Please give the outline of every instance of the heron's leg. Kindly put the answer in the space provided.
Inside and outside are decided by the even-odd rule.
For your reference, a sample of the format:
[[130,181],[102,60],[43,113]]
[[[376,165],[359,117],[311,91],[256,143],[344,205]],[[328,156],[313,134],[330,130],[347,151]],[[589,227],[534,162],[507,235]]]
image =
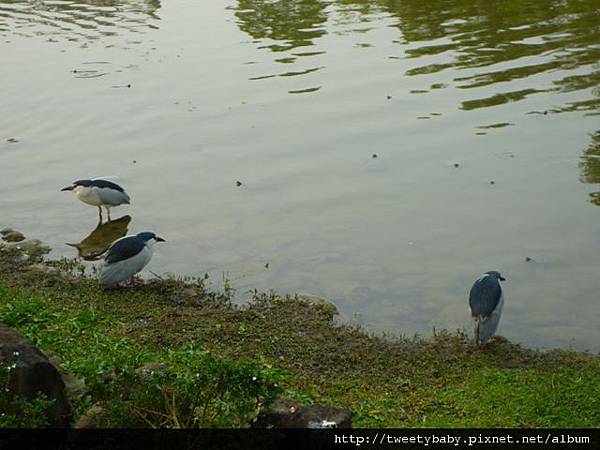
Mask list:
[[99,214],[99,223],[102,223],[102,210],[100,206],[98,206]]

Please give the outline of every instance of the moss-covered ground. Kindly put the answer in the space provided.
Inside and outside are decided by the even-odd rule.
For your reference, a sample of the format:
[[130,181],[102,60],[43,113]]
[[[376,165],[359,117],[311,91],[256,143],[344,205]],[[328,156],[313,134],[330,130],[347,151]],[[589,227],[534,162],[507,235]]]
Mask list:
[[[289,297],[256,293],[246,306],[231,305],[229,289],[208,290],[205,280],[157,280],[144,285],[109,291],[100,290],[94,277],[79,274],[77,264],[68,262],[22,263],[6,249],[0,252],[0,322],[12,326],[36,342],[41,348],[55,352],[62,358],[64,367],[86,381],[86,391],[75,408],[78,415],[98,400],[110,406],[106,426],[247,426],[259,409],[279,394],[308,403],[323,403],[351,409],[355,427],[600,427],[600,356],[563,350],[541,351],[524,348],[498,336],[481,350],[461,333],[439,332],[428,338],[394,338],[372,335],[356,327],[336,323],[330,308]],[[136,393],[140,400],[122,393],[135,383],[129,376],[145,363],[166,364],[168,373],[156,383],[158,391]],[[134,423],[117,413],[124,406],[138,409]],[[183,398],[194,384],[193,374],[202,381],[194,398]],[[160,404],[148,404],[148,397],[158,397]],[[182,376],[181,386],[171,380],[174,376]]]

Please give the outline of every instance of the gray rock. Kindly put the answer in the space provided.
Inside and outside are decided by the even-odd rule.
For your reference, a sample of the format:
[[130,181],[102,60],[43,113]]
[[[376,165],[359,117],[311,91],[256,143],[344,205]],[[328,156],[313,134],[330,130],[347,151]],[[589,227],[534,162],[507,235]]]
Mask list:
[[63,361],[61,357],[53,351],[49,350],[41,350],[42,352],[48,359],[53,365],[57,367],[61,365]]
[[83,396],[86,393],[87,389],[84,381],[78,378],[72,373],[66,370],[62,366],[63,359],[54,352],[50,350],[41,350],[48,359],[59,371],[65,385],[67,396],[72,404],[78,402]]
[[3,233],[3,235],[2,239],[7,242],[20,242],[26,240],[25,235],[17,231],[12,231],[8,233]]
[[18,250],[22,254],[28,256],[32,258],[39,258],[45,254],[49,253],[51,250],[51,248],[43,244],[40,240],[36,239],[29,239],[24,241],[10,244],[8,246],[13,249]]
[[71,407],[68,400],[63,379],[57,369],[40,350],[35,347],[33,343],[17,332],[4,325],[0,325],[0,363],[15,365],[10,372],[7,385],[8,395],[17,395],[29,400],[34,398],[41,393],[45,395],[52,402],[48,408],[47,413],[48,424],[52,427],[65,427],[69,424],[71,417]]
[[60,269],[56,267],[49,266],[45,264],[40,263],[36,263],[29,266],[28,265],[29,270],[33,270],[47,274],[57,274],[62,273]]
[[87,388],[83,380],[79,379],[72,373],[61,368],[58,369],[65,385],[65,391],[69,400],[71,404],[75,404],[80,401],[87,391]]
[[5,235],[14,232],[15,230],[9,227],[6,227],[1,230],[0,231],[0,235],[4,236]]
[[296,401],[287,399],[278,399],[274,403],[268,410],[260,413],[254,425],[255,428],[310,428],[314,429],[327,428],[352,428],[350,411],[332,406],[318,405],[304,405]]
[[84,429],[94,429],[99,427],[99,422],[105,414],[105,409],[100,403],[95,403],[78,419],[73,428]]

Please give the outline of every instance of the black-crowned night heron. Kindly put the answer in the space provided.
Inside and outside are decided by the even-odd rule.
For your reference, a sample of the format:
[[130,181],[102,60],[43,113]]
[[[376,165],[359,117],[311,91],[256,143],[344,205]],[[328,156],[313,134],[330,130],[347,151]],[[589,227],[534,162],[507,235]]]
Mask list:
[[110,181],[96,178],[97,179],[86,179],[73,182],[72,185],[61,189],[63,191],[74,191],[77,195],[78,199],[83,202],[90,205],[97,206],[99,211],[99,219],[102,223],[102,205],[106,208],[109,222],[111,220],[110,215],[110,208],[124,204],[130,204],[130,198],[122,187]]
[[469,302],[471,311],[471,315],[474,321],[474,333],[475,341],[478,346],[484,345],[493,335],[497,329],[503,307],[504,301],[502,288],[499,282],[505,280],[498,271],[489,271],[476,280],[470,291]]
[[146,266],[152,257],[153,251],[153,246],[155,242],[163,242],[164,240],[152,232],[143,232],[136,235],[126,236],[114,242],[109,249],[101,269],[100,278],[100,283],[103,288],[110,288],[132,277]]

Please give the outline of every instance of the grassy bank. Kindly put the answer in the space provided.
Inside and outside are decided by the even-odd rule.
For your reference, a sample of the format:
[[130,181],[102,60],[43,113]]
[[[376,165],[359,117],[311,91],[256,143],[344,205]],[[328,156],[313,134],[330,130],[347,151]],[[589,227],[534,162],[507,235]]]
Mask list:
[[[245,308],[229,304],[229,289],[209,290],[205,280],[161,280],[139,287],[103,293],[93,278],[80,275],[78,265],[60,261],[34,265],[0,251],[0,321],[27,335],[43,349],[56,353],[62,360],[62,366],[85,381],[85,390],[76,402],[77,416],[99,401],[105,406],[105,426],[245,426],[278,394],[309,403],[324,403],[351,409],[356,427],[600,427],[600,357],[568,351],[541,352],[520,347],[499,337],[481,351],[473,347],[467,337],[456,333],[439,333],[430,338],[387,338],[370,335],[359,329],[334,323],[331,308],[292,298],[256,293]],[[139,368],[153,362],[150,376]]]

